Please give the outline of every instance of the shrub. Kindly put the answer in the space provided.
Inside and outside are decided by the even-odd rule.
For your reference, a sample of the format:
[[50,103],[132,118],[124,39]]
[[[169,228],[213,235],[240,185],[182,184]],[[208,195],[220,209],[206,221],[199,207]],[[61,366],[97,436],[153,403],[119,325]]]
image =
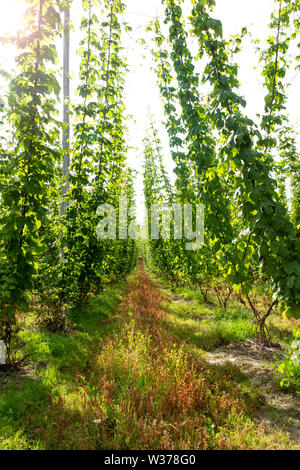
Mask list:
[[290,346],[285,358],[279,366],[278,370],[283,376],[281,380],[280,385],[285,388],[292,387],[296,389],[296,393],[300,396],[300,329],[294,331],[294,339]]

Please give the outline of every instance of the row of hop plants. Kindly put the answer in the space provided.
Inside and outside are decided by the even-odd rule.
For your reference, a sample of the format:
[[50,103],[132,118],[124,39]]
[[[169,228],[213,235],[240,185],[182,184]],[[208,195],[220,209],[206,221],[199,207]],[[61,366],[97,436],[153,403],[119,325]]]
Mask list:
[[[160,148],[156,132],[145,141],[145,162],[144,183],[146,204],[149,212],[152,203],[201,203],[205,205],[205,240],[202,249],[193,252],[185,250],[185,240],[150,240],[147,251],[157,269],[175,282],[187,282],[200,288],[205,298],[210,289],[215,290],[221,309],[225,309],[233,294],[252,309],[260,340],[267,342],[266,321],[278,305],[288,315],[300,317],[300,283],[299,186],[298,178],[299,160],[295,132],[291,126],[286,111],[287,94],[286,71],[298,65],[288,63],[287,54],[296,45],[299,31],[299,1],[279,0],[270,25],[271,31],[266,48],[259,53],[266,94],[264,112],[259,122],[254,122],[245,113],[246,102],[239,92],[238,65],[233,61],[242,48],[243,38],[247,33],[245,28],[234,38],[226,39],[223,34],[222,23],[211,15],[215,4],[213,0],[194,1],[187,28],[183,16],[181,0],[165,0],[165,35],[158,19],[150,25],[154,44],[152,51],[160,90],[167,118],[166,123],[176,179],[171,191],[162,177]],[[263,284],[270,300],[262,309],[255,298],[255,287]],[[284,189],[291,175],[292,204],[289,210]],[[189,47],[190,39],[198,44],[198,55],[194,57]],[[210,90],[206,96],[200,93],[201,84]]]
[[[76,102],[70,101],[69,107],[72,123],[70,133],[72,137],[67,146],[71,162],[66,191],[61,192],[65,184],[61,167],[65,151],[61,145],[61,135],[66,126],[59,119],[60,84],[58,80],[60,67],[56,50],[63,32],[62,14],[73,5],[71,0],[27,0],[28,8],[24,33],[8,40],[14,43],[17,49],[16,70],[7,76],[8,84],[1,108],[0,188],[0,338],[5,341],[8,360],[12,360],[11,344],[18,312],[26,310],[33,296],[56,312],[56,325],[65,328],[70,308],[80,308],[87,303],[91,293],[97,293],[109,283],[118,279],[130,271],[136,260],[136,248],[134,240],[98,240],[96,229],[99,219],[96,214],[98,205],[105,203],[116,205],[122,192],[132,204],[134,195],[133,187],[134,175],[126,165],[126,120],[123,92],[126,64],[122,47],[122,33],[127,26],[121,20],[125,6],[120,0],[82,0],[81,42],[79,48],[80,64]],[[65,215],[59,216],[62,199],[66,208]]]

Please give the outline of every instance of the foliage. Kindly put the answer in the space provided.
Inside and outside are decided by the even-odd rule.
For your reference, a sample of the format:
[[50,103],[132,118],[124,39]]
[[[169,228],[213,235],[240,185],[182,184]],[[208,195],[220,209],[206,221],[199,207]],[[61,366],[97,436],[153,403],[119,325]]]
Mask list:
[[133,172],[126,167],[125,110],[123,99],[124,74],[126,69],[121,42],[122,32],[129,27],[119,22],[125,8],[120,0],[106,0],[104,12],[98,0],[82,1],[85,14],[80,25],[84,34],[78,53],[81,57],[77,103],[72,106],[76,120],[71,132],[74,136],[71,146],[71,170],[69,178],[69,190],[65,197],[68,207],[66,216],[59,220],[60,195],[62,182],[61,162],[63,155],[59,143],[61,126],[57,119],[58,113],[57,105],[60,89],[57,79],[57,57],[55,41],[61,34],[60,12],[70,5],[71,1],[29,0],[27,36],[14,38],[20,53],[16,60],[19,71],[10,81],[7,103],[1,104],[1,116],[11,124],[9,139],[1,138],[1,188],[0,255],[0,337],[5,339],[8,352],[16,312],[27,305],[33,291],[44,306],[48,308],[50,317],[60,325],[65,321],[68,307],[85,303],[92,291],[100,291],[104,286],[130,271],[136,260],[135,240],[99,240],[95,231],[98,223],[97,208],[102,202],[117,206],[122,193],[127,196],[129,206],[133,206]]
[[129,203],[133,203],[132,184],[132,176],[125,163],[127,149],[124,139],[124,131],[123,76],[126,65],[121,56],[122,48],[120,44],[122,30],[118,19],[124,10],[124,6],[120,1],[114,0],[105,3],[106,16],[100,24],[94,8],[100,9],[99,1],[82,2],[88,16],[82,18],[81,27],[82,31],[87,31],[87,36],[82,40],[79,52],[81,58],[79,94],[82,102],[73,108],[76,116],[70,180],[70,189],[66,197],[69,201],[62,244],[60,296],[63,301],[68,301],[79,305],[86,302],[88,294],[93,290],[100,290],[105,284],[131,269],[135,259],[135,246],[133,241],[115,241],[107,240],[101,241],[97,238],[96,229],[98,221],[97,209],[100,204],[107,203],[117,206],[122,192],[127,195]]
[[[285,56],[289,42],[287,30],[290,24],[290,15],[298,5],[280,6],[279,16],[273,19],[270,27],[278,29],[277,37],[268,39],[268,48],[262,57],[265,62],[263,74],[268,92],[260,130],[240,111],[247,103],[238,93],[238,66],[231,62],[232,54],[239,52],[243,35],[228,41],[223,38],[221,21],[211,18],[209,11],[214,5],[215,1],[195,2],[190,19],[193,36],[197,38],[199,46],[199,59],[204,60],[202,82],[211,84],[208,102],[204,102],[199,93],[199,79],[188,44],[188,35],[183,24],[181,1],[170,0],[166,2],[165,23],[169,24],[169,44],[171,53],[161,47],[167,41],[161,32],[158,20],[151,25],[155,35],[156,48],[153,52],[157,65],[157,74],[166,114],[171,149],[176,148],[172,153],[176,166],[176,177],[174,201],[189,202],[201,201],[205,206],[206,213],[204,246],[198,253],[183,253],[174,239],[171,243],[160,243],[157,247],[161,254],[165,271],[173,272],[173,277],[200,285],[204,293],[209,285],[214,287],[221,307],[225,309],[229,298],[234,291],[244,295],[252,310],[261,335],[265,339],[265,321],[279,301],[291,315],[297,316],[299,311],[299,242],[297,227],[290,222],[287,210],[281,199],[271,172],[276,168],[272,152],[276,144],[274,136],[277,132],[281,142],[280,155],[283,162],[298,162],[295,139],[291,138],[288,126],[280,126],[288,121],[282,112],[285,104],[284,85],[281,79],[284,75],[287,63]],[[253,287],[262,280],[268,282],[271,301],[265,311],[259,311],[251,294]],[[173,247],[181,269],[182,276],[174,268]],[[172,69],[176,75],[178,88],[173,85]]]
[[300,392],[300,330],[295,330],[294,335],[294,339],[291,344],[284,360],[280,365],[278,369],[282,377],[280,384],[283,387],[287,388],[293,386],[295,387],[299,396]]
[[287,0],[283,2],[277,2],[278,6],[278,11],[272,15],[272,20],[269,26],[271,33],[267,41],[267,49],[262,52],[260,60],[264,65],[262,74],[267,92],[265,99],[265,114],[262,118],[261,127],[263,134],[259,144],[263,152],[270,153],[278,148],[278,159],[274,163],[274,169],[277,174],[277,179],[282,186],[286,188],[287,182],[287,178],[292,178],[291,187],[293,195],[292,200],[292,220],[296,226],[299,225],[297,212],[298,208],[297,196],[298,192],[299,156],[297,145],[295,132],[289,122],[289,117],[286,113],[287,95],[286,91],[289,85],[286,78],[287,72],[291,69],[292,63],[288,58],[288,54],[296,39],[299,33],[299,2]]
[[[60,28],[60,16],[51,0],[31,0],[28,12],[28,28],[32,27],[32,33],[16,40],[20,52],[16,60],[18,72],[12,79],[10,83],[6,116],[12,127],[12,134],[8,145],[7,158],[5,168],[5,180],[1,179],[1,207],[2,211],[0,223],[0,319],[1,325],[11,325],[14,321],[17,307],[27,303],[27,292],[32,289],[34,277],[38,269],[38,256],[46,248],[41,242],[41,229],[46,221],[49,200],[53,193],[53,185],[55,174],[55,162],[59,159],[58,145],[59,131],[57,119],[56,101],[60,88],[56,78],[56,71],[50,68],[50,63],[56,64],[56,49],[53,43]],[[9,341],[4,337],[8,346]]]
[[[212,117],[216,126],[221,130],[226,144],[221,150],[224,157],[230,159],[235,173],[236,191],[236,196],[241,209],[245,226],[252,234],[259,257],[259,266],[262,272],[271,279],[271,286],[274,293],[283,302],[289,305],[296,316],[299,309],[299,242],[294,226],[289,222],[286,209],[279,200],[276,191],[276,184],[271,175],[271,158],[266,159],[266,155],[255,147],[255,139],[259,139],[260,135],[254,125],[240,110],[243,100],[234,89],[238,86],[237,77],[237,67],[229,63],[222,37],[221,25],[219,21],[211,19],[203,3],[194,6],[192,22],[195,34],[199,40],[200,54],[207,53],[210,59],[205,71],[204,79],[212,84],[213,88],[212,97],[215,113]],[[209,7],[215,2],[204,2]]]

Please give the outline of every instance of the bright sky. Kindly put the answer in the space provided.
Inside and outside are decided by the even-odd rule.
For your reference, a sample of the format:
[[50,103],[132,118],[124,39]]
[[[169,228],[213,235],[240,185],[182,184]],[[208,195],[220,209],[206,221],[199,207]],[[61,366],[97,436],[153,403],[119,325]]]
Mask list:
[[[163,109],[160,99],[155,74],[151,71],[152,61],[150,56],[140,44],[138,40],[146,37],[145,28],[151,19],[157,15],[163,17],[163,7],[160,0],[125,0],[127,5],[126,20],[134,30],[126,35],[124,44],[129,67],[129,71],[126,82],[126,96],[127,112],[134,117],[129,123],[129,144],[134,148],[130,150],[128,159],[129,165],[138,171],[136,186],[139,222],[143,215],[143,189],[142,180],[143,148],[142,141],[149,123],[149,110],[154,117],[155,122],[159,129],[164,149],[165,163],[171,174],[173,166],[169,151],[167,135],[162,123],[164,119]],[[260,38],[263,43],[268,34],[268,26],[270,15],[276,4],[272,0],[216,0],[215,17],[222,19],[225,37],[239,32],[243,26],[247,26],[254,39]],[[239,77],[242,84],[242,93],[247,100],[247,113],[253,118],[263,110],[264,91],[261,80],[259,82],[259,70],[255,68],[257,64],[257,56],[255,52],[255,46],[250,39],[245,42],[243,52],[239,55],[240,72]],[[14,33],[18,28],[22,19],[24,0],[0,0],[0,36]],[[291,116],[292,123],[299,127],[300,115],[299,99],[300,95],[300,73],[291,72],[287,80],[292,82],[289,92],[288,112]],[[13,67],[13,51],[11,47],[1,45],[0,60],[0,68]],[[75,0],[75,4],[72,15],[77,25],[80,18],[80,0]],[[78,64],[78,60],[74,54],[71,63],[72,72],[75,77]],[[79,39],[78,34],[72,33],[73,37],[71,43],[75,49]],[[190,13],[190,0],[186,0],[185,13]],[[76,86],[73,82],[72,92]]]

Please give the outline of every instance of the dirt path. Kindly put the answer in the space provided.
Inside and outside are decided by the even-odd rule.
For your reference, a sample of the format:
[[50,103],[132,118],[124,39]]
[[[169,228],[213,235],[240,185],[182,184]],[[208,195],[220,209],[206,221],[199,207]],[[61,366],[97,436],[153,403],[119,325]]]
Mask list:
[[247,376],[254,388],[261,392],[261,407],[256,413],[257,420],[262,421],[270,426],[285,430],[296,444],[300,445],[300,399],[286,392],[279,388],[275,375],[278,351],[269,349],[263,349],[251,344],[243,343],[239,343],[220,348],[213,352],[206,353],[206,359],[209,364],[221,364],[230,363],[235,365],[240,368],[241,372]]

